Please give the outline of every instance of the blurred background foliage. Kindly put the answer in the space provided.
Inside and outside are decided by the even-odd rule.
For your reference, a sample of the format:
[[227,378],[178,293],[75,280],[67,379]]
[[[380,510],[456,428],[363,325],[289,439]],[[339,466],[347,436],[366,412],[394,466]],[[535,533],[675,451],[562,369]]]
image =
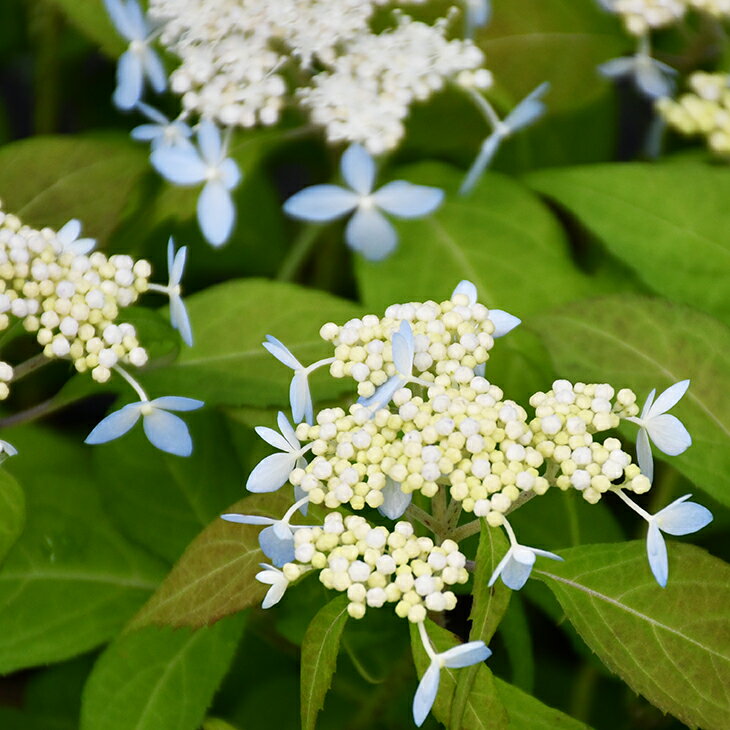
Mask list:
[[[494,22],[478,37],[497,80],[494,98],[505,109],[544,79],[552,84],[546,119],[506,144],[473,196],[460,200],[454,191],[486,132],[482,120],[465,98],[449,91],[412,113],[405,143],[390,162],[385,175],[444,187],[448,201],[434,218],[399,224],[400,246],[392,258],[378,265],[353,258],[337,224],[324,230],[300,265],[292,257],[300,226],[282,215],[281,201],[305,185],[332,179],[339,156],[294,117],[277,129],[238,135],[232,151],[246,175],[236,194],[238,221],[232,242],[217,252],[204,243],[194,222],[194,191],[173,189],[153,174],[145,149],[128,138],[137,116],[118,113],[111,104],[115,59],[121,47],[98,0],[4,0],[0,5],[0,199],[28,224],[58,226],[77,216],[104,250],[148,258],[162,272],[168,235],[191,248],[185,285],[197,340],[194,349],[182,350],[154,296],[132,316],[154,358],[141,380],[150,391],[204,398],[210,407],[189,417],[195,452],[187,461],[154,450],[138,432],[92,451],[82,439],[115,397],[58,363],[21,383],[3,408],[2,435],[21,451],[8,467],[0,487],[0,726],[5,730],[196,728],[206,712],[205,730],[262,730],[299,727],[299,647],[310,620],[330,597],[315,579],[298,584],[274,611],[249,610],[195,633],[149,626],[122,632],[195,537],[243,494],[245,476],[267,451],[251,427],[273,423],[276,409],[286,407],[288,374],[258,346],[271,331],[308,361],[328,352],[317,336],[318,327],[399,301],[445,298],[462,277],[476,282],[482,302],[519,314],[525,325],[495,347],[487,376],[520,402],[559,376],[648,390],[688,376],[694,382],[680,414],[696,441],[687,454],[659,466],[650,511],[697,487],[716,520],[692,541],[727,559],[727,506],[730,502],[729,391],[730,173],[676,138],[666,139],[666,156],[654,163],[641,158],[652,111],[628,83],[615,87],[596,74],[595,65],[632,49],[618,23],[590,0],[494,0]],[[596,729],[674,729],[684,725],[654,708],[610,673],[583,643],[544,584],[531,580],[521,595],[515,595],[493,641],[489,665],[496,675]],[[345,730],[403,728],[417,681],[404,623],[388,612],[370,611],[364,621],[347,623],[333,685],[316,727]],[[644,528],[609,499],[590,507],[573,494],[552,494],[531,503],[514,518],[525,543],[550,549],[642,537]],[[695,27],[682,39],[668,32],[659,39],[662,56],[684,70],[713,66],[724,54],[709,28]],[[469,600],[465,597],[446,625],[460,636],[468,635]],[[16,332],[3,336],[5,351],[21,361],[32,344]],[[314,392],[330,403],[344,395],[340,384],[315,377]],[[46,419],[13,426],[14,415],[49,400]],[[243,580],[237,600],[242,608],[257,599]]]

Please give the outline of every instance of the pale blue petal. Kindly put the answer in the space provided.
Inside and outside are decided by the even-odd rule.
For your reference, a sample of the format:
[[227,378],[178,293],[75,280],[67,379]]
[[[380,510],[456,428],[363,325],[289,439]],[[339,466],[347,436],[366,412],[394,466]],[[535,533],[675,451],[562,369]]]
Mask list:
[[423,723],[428,715],[436,698],[438,691],[440,675],[440,670],[438,664],[432,662],[419,683],[413,702],[413,715],[415,724],[420,727]]
[[393,359],[397,372],[401,375],[407,377],[411,376],[412,372],[414,355],[414,341],[411,327],[409,323],[405,320],[401,322],[398,332],[392,336],[392,349]]
[[520,590],[524,585],[529,577],[534,563],[525,564],[516,559],[513,552],[510,560],[507,561],[501,573],[502,580],[511,590]]
[[647,537],[647,555],[651,570],[657,582],[661,587],[665,587],[668,579],[668,562],[666,546],[664,539],[658,527],[654,521],[650,521]]
[[651,410],[656,393],[656,389],[652,389],[649,394],[645,402],[640,415],[641,419],[645,419]]
[[488,587],[493,586],[496,581],[499,577],[505,568],[505,567],[512,559],[513,550],[511,546],[507,552],[500,561],[494,570],[489,580]]
[[550,89],[549,83],[545,82],[537,87],[512,110],[502,122],[513,132],[528,126],[543,114],[545,110],[545,104],[541,101],[541,97]]
[[146,47],[142,57],[144,70],[152,88],[157,93],[161,93],[167,88],[167,76],[163,65],[158,55],[153,49]]
[[131,41],[135,39],[135,35],[133,26],[130,22],[125,4],[119,0],[104,0],[105,7],[115,28],[127,41]]
[[92,251],[96,244],[96,240],[91,238],[81,238],[70,243],[66,248],[67,251],[75,255],[85,255]]
[[[297,484],[294,488],[294,496],[295,502],[302,500],[307,494],[307,492],[299,486]],[[307,516],[309,504],[309,502],[305,502],[299,509],[299,511],[303,516]]]
[[460,294],[466,296],[471,306],[477,302],[477,288],[473,283],[467,280],[461,280],[452,293],[451,298]]
[[651,98],[659,98],[671,95],[673,90],[674,85],[666,70],[666,67],[653,62],[655,59],[650,59],[653,63],[644,63],[637,65],[634,78],[637,88]]
[[181,281],[184,271],[187,253],[187,247],[185,246],[181,247],[172,260],[170,264],[171,259],[170,255],[174,250],[174,245],[171,237],[168,248],[169,282],[169,286],[177,286]]
[[151,413],[143,417],[143,427],[149,441],[160,450],[180,456],[189,456],[192,452],[193,444],[186,424],[182,419],[163,410],[156,409]]
[[114,104],[121,109],[130,109],[134,107],[141,97],[143,85],[143,73],[142,62],[138,54],[128,50],[120,58],[117,67],[117,86],[113,95]]
[[403,492],[401,485],[390,478],[386,476],[386,484],[382,491],[384,500],[378,510],[385,517],[392,520],[397,520],[402,516],[412,501],[412,494]]
[[305,420],[312,425],[313,411],[313,407],[311,395],[309,388],[307,375],[301,371],[297,371],[293,377],[290,386],[290,402],[293,419],[295,423],[300,423]]
[[393,215],[402,218],[416,218],[432,214],[442,203],[445,195],[442,189],[420,185],[416,185],[406,181],[394,181],[383,186],[372,196],[376,206]]
[[[171,235],[168,240],[167,251],[167,269],[168,271],[169,285],[173,285],[172,271],[174,267],[175,254],[174,241],[173,237]],[[174,282],[176,284],[180,282]]]
[[634,73],[636,65],[635,57],[624,57],[612,59],[598,66],[599,73],[608,78],[616,78]]
[[185,304],[180,296],[176,295],[170,295],[170,318],[172,326],[180,333],[181,338],[189,347],[193,347],[193,339],[192,328]]
[[690,384],[690,380],[687,379],[676,383],[665,390],[659,395],[651,406],[646,417],[652,418],[665,413],[673,407],[685,394]]
[[344,153],[341,160],[341,170],[343,178],[348,186],[361,195],[368,195],[372,191],[375,180],[376,168],[374,160],[364,147],[358,144],[352,144]]
[[683,453],[692,443],[691,437],[684,425],[674,416],[669,414],[663,414],[646,420],[646,429],[653,443],[665,454],[674,456]]
[[276,431],[267,427],[261,426],[254,429],[258,436],[267,443],[277,449],[288,454],[291,450],[291,446],[285,438],[285,437]]
[[82,227],[80,221],[76,219],[70,219],[57,233],[57,237],[65,248],[77,239],[81,232]]
[[157,124],[142,124],[132,129],[130,135],[134,140],[139,141],[150,142],[163,136],[164,136],[164,128]]
[[359,398],[358,403],[375,411],[387,406],[390,402],[395,392],[406,383],[401,376],[395,375],[390,378],[381,386],[377,388],[374,394],[368,398]]
[[275,567],[282,567],[287,563],[295,560],[294,536],[289,528],[284,533],[276,528],[283,523],[275,522],[272,526],[265,528],[259,535],[259,543],[262,550],[266,556],[270,558]]
[[339,186],[333,185],[317,185],[303,189],[288,199],[284,204],[283,209],[286,214],[295,218],[312,222],[326,222],[342,217],[356,208],[359,200],[356,194]]
[[481,363],[474,368],[474,372],[476,376],[483,377],[485,377],[486,369],[486,363]]
[[290,444],[290,449],[299,450],[300,446],[300,443],[297,437],[294,429],[289,422],[285,414],[280,411],[277,415],[277,423],[281,433],[286,440]]
[[221,515],[221,518],[227,521],[241,524],[258,525],[274,525],[277,521],[277,520],[267,517],[255,515],[247,515],[235,513],[227,513]]
[[649,440],[646,430],[642,427],[640,427],[637,435],[636,444],[637,462],[642,474],[648,478],[650,482],[653,481],[653,457]]
[[222,182],[228,190],[234,189],[240,182],[242,178],[242,175],[237,163],[231,158],[227,158],[220,163],[218,167],[218,171],[221,177]]
[[485,661],[492,653],[483,641],[473,641],[450,649],[439,655],[444,666],[451,668],[461,668]]
[[137,0],[127,0],[126,7],[126,14],[135,39],[140,40],[144,40],[150,31],[149,25],[140,4]]
[[141,403],[138,402],[129,404],[105,417],[91,432],[84,441],[88,444],[97,444],[107,442],[117,438],[129,431],[135,424],[140,416]]
[[202,120],[198,126],[197,137],[202,157],[211,167],[217,167],[221,161],[223,156],[223,151],[220,131],[215,123],[209,120]]
[[246,485],[247,490],[256,493],[277,491],[288,480],[290,474],[296,463],[296,458],[288,453],[277,453],[266,457],[253,469],[248,478]]
[[18,451],[13,445],[6,441],[0,439],[0,451],[5,453],[8,456],[12,456],[17,455]]
[[232,233],[235,221],[235,207],[231,196],[225,185],[220,181],[212,180],[205,185],[198,199],[197,209],[198,219],[202,233],[208,242],[217,247],[226,242]]
[[169,122],[168,118],[157,109],[143,102],[138,102],[137,107],[146,117],[157,124],[148,126],[155,126],[153,127],[162,126],[167,126]]
[[692,495],[685,496],[666,507],[655,515],[655,521],[660,530],[669,534],[679,536],[693,533],[703,528],[713,520],[713,515],[707,508],[696,503],[683,501]]
[[345,235],[346,241],[350,247],[359,252],[368,260],[377,261],[384,259],[393,251],[397,243],[397,234],[391,223],[380,213],[374,209],[368,209],[358,208],[346,226]]
[[152,164],[159,173],[169,181],[182,186],[196,185],[205,181],[207,172],[205,165],[194,147],[164,146],[153,150],[150,158]]
[[266,336],[267,341],[262,343],[264,348],[278,360],[293,370],[301,369],[302,365],[294,356],[284,344],[276,338],[270,335]]
[[521,319],[502,310],[493,309],[489,311],[489,318],[495,326],[495,330],[492,335],[495,338],[504,336],[515,328],[521,323]]
[[262,609],[267,609],[278,603],[283,596],[288,586],[288,581],[282,580],[272,584],[266,595],[261,605]]
[[204,406],[204,401],[185,397],[173,396],[166,396],[153,399],[150,403],[153,407],[164,410],[181,411],[190,411],[198,409]]
[[565,560],[560,556],[554,553],[547,551],[535,548],[529,548],[530,551],[536,555],[548,558],[553,560],[560,561]]
[[460,187],[459,192],[462,195],[466,194],[472,190],[479,180],[491,162],[499,147],[504,137],[504,133],[494,131],[483,142],[479,152]]
[[487,25],[491,16],[491,4],[490,0],[466,0],[466,10],[467,34],[471,35],[476,28],[480,28]]

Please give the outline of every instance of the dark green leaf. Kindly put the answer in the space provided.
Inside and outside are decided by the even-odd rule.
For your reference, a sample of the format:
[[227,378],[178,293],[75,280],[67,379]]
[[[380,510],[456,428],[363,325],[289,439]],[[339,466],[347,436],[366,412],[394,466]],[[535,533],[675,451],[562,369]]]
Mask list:
[[[113,57],[117,57],[123,53],[126,47],[126,43],[113,26],[106,12],[102,0],[49,0],[60,9],[72,24],[93,41],[97,43],[105,53]],[[109,93],[109,103],[111,103],[111,97],[112,89]]]
[[22,532],[25,520],[25,497],[19,482],[3,469],[0,472],[0,563]]

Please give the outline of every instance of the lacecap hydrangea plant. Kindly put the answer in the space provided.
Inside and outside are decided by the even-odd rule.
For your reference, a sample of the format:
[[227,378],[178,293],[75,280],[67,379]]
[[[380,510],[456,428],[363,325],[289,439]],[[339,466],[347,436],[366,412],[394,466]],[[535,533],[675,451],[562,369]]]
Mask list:
[[[258,537],[261,548],[270,561],[255,578],[270,587],[262,604],[267,609],[281,601],[290,585],[314,572],[325,588],[346,594],[349,617],[363,619],[368,609],[389,608],[415,626],[430,662],[413,699],[413,720],[420,727],[439,693],[440,669],[465,667],[485,661],[492,653],[483,641],[474,641],[438,652],[424,627],[427,617],[456,609],[455,587],[467,583],[475,564],[460,549],[460,542],[481,531],[504,529],[509,545],[490,576],[487,591],[498,579],[515,592],[525,585],[538,559],[563,560],[552,552],[519,543],[509,517],[529,501],[553,489],[576,490],[592,505],[613,494],[647,522],[647,564],[661,588],[668,583],[668,556],[663,534],[684,535],[697,531],[713,520],[710,511],[684,496],[651,515],[628,495],[649,492],[653,473],[652,444],[665,454],[678,455],[691,446],[691,437],[679,419],[668,413],[687,391],[689,380],[678,382],[657,396],[653,390],[640,410],[633,390],[559,380],[529,399],[533,416],[487,379],[489,354],[496,341],[520,323],[517,318],[479,303],[475,284],[462,280],[449,300],[393,304],[382,317],[371,314],[342,324],[325,323],[319,334],[333,346],[333,356],[305,367],[272,335],[263,346],[294,373],[291,384],[291,410],[296,427],[280,411],[277,431],[267,427],[256,428],[258,435],[277,451],[260,462],[248,477],[247,490],[258,493],[294,488],[294,502],[280,519],[233,513],[221,515],[228,522],[265,526]],[[328,367],[331,377],[353,379],[360,398],[348,406],[314,410],[307,376],[319,367]],[[617,437],[602,435],[617,428],[622,419],[639,427],[636,462]],[[293,525],[292,518],[312,505],[325,509],[321,525]],[[379,525],[367,518],[377,511],[388,523]]]

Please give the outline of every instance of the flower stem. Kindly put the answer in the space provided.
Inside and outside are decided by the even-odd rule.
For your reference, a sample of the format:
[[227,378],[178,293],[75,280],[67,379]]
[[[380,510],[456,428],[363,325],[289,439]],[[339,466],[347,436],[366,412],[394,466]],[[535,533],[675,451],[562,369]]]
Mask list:
[[25,423],[30,422],[49,414],[68,404],[57,404],[55,397],[40,403],[30,408],[0,419],[0,430]]
[[31,373],[51,362],[53,359],[46,357],[44,353],[40,353],[23,362],[13,368],[13,376],[10,382],[16,382]]
[[281,281],[292,281],[310,254],[321,230],[323,226],[314,224],[304,226],[288,252],[276,276],[276,280]]
[[121,375],[126,382],[132,387],[143,402],[148,402],[149,399],[146,393],[138,382],[122,368],[114,364],[113,368],[117,373]]
[[438,531],[438,526],[433,517],[424,510],[414,504],[410,504],[406,510],[405,516],[419,523],[436,535]]

